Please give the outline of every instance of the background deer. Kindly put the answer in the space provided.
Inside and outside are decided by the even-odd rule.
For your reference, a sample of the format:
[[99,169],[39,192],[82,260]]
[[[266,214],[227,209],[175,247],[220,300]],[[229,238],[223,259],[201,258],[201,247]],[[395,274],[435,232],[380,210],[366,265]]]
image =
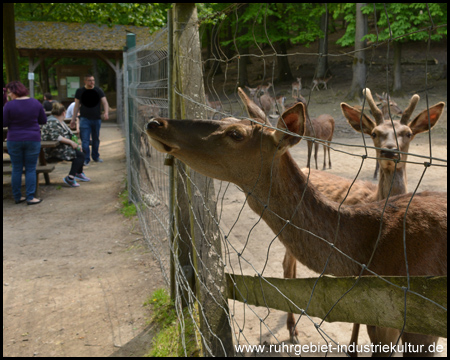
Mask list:
[[[300,92],[302,88],[301,79],[302,78],[297,78],[297,81],[292,83],[292,98],[296,99],[297,98],[302,94]],[[294,97],[294,93],[295,91],[295,95]]]
[[222,104],[220,100],[218,101],[211,101],[208,94],[205,94],[206,102],[209,107],[213,109],[213,111],[208,111],[208,113],[211,114],[207,116],[213,118],[217,112],[221,110],[222,108]]
[[[198,172],[217,179],[236,183],[248,196],[248,203],[252,210],[262,217],[286,248],[290,255],[314,271],[339,276],[361,274],[363,269],[359,264],[366,264],[369,269],[381,275],[407,275],[403,244],[403,232],[408,244],[406,251],[410,275],[445,275],[447,271],[447,216],[446,193],[426,192],[416,194],[411,201],[411,194],[402,195],[391,198],[387,207],[383,201],[353,206],[343,206],[328,199],[313,187],[292,158],[288,149],[298,143],[304,133],[306,117],[304,103],[299,103],[284,112],[279,118],[276,130],[267,127],[258,110],[253,111],[253,105],[246,108],[254,121],[226,118],[221,121],[152,119],[146,127],[150,142],[159,151],[171,154]],[[250,99],[239,89],[241,98],[246,102]],[[288,331],[295,331],[295,322]],[[380,230],[380,218],[383,218],[383,226]],[[335,229],[339,219],[339,230]]]
[[[303,135],[325,141],[331,141],[333,137],[335,125],[335,120],[331,115],[327,114],[321,114],[316,118],[310,119],[307,108],[306,99],[301,96],[296,100],[301,102],[305,105],[306,117],[307,121],[306,122],[305,134]],[[332,167],[331,163],[330,148],[326,142],[323,146],[324,151],[324,155],[323,170],[327,169],[326,168],[326,155],[328,151],[328,156],[329,168]],[[307,168],[310,168],[310,163],[313,144],[313,140],[307,140],[308,151],[307,160]],[[318,169],[317,155],[320,142],[315,141],[314,144],[314,154],[316,169]]]
[[314,89],[320,90],[319,86],[322,85],[324,89],[327,89],[327,85],[328,81],[332,78],[331,74],[328,78],[317,78],[312,81],[313,85],[311,91],[311,92],[315,90]]

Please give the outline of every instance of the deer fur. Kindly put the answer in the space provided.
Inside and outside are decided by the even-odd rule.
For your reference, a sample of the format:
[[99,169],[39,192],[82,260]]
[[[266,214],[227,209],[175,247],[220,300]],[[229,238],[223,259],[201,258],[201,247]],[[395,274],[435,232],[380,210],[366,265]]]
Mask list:
[[328,78],[317,78],[313,80],[313,85],[311,91],[311,92],[315,90],[313,89],[318,89],[316,90],[320,91],[319,87],[320,85],[324,85],[323,88],[326,89],[327,89],[327,85],[328,81],[332,78],[331,74]]
[[[445,275],[447,263],[447,216],[446,193],[426,192],[413,195],[407,194],[390,198],[386,207],[385,201],[349,206],[343,206],[328,199],[309,183],[306,176],[298,167],[289,152],[289,147],[296,145],[304,134],[306,118],[304,103],[299,103],[284,112],[279,118],[276,130],[268,127],[257,111],[252,112],[252,107],[247,108],[254,121],[225,118],[221,121],[152,119],[146,126],[147,134],[152,145],[158,150],[172,155],[203,175],[235,183],[247,194],[248,203],[252,210],[262,217],[286,248],[290,255],[314,271],[339,276],[358,275],[365,272],[362,264],[366,264],[368,269],[382,275],[406,275],[403,239],[403,233],[407,243],[406,252],[410,275]],[[247,96],[239,88],[241,97]],[[384,224],[380,229],[381,218]]]
[[[301,94],[300,92],[302,88],[301,79],[302,78],[297,78],[297,81],[292,83],[292,98],[298,98]],[[295,91],[295,95],[294,97],[294,93]]]

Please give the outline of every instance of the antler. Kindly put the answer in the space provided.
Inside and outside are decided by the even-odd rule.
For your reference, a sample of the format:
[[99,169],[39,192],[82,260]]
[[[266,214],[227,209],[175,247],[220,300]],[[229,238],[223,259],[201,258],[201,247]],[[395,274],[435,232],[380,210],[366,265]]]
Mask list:
[[256,120],[260,119],[261,121],[260,122],[265,124],[267,125],[271,125],[262,109],[253,102],[239,86],[238,89],[238,93],[243,103],[246,108],[250,118]]
[[415,94],[412,97],[408,106],[404,111],[401,118],[400,123],[406,125],[407,125],[408,121],[410,118],[417,104],[420,99],[419,95]]
[[383,115],[381,111],[376,105],[372,96],[371,92],[369,88],[365,88],[363,91],[363,96],[364,94],[366,98],[377,124],[378,125],[382,124],[384,122]]

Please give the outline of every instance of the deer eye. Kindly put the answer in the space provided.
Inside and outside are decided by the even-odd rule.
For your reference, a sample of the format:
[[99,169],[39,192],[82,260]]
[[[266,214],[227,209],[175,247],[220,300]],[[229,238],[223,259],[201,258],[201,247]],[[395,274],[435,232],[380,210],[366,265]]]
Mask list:
[[377,136],[377,135],[374,131],[371,135],[371,136],[374,140]]
[[227,136],[228,136],[234,140],[235,141],[241,141],[245,138],[244,137],[239,131],[235,130],[230,130],[232,131],[227,132]]

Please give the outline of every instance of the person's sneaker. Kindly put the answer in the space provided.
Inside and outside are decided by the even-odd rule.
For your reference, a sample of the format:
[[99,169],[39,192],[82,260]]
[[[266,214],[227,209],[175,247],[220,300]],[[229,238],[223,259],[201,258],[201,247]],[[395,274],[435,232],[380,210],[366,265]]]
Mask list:
[[91,180],[90,178],[86,177],[84,173],[80,173],[82,174],[75,174],[75,176],[74,176],[76,180],[87,182]]
[[89,166],[89,161],[85,161],[84,164],[85,167]]
[[70,179],[67,175],[63,180],[66,184],[72,187],[78,187],[81,186],[77,183],[75,179]]
[[92,160],[95,162],[101,163],[104,161],[100,158]]

